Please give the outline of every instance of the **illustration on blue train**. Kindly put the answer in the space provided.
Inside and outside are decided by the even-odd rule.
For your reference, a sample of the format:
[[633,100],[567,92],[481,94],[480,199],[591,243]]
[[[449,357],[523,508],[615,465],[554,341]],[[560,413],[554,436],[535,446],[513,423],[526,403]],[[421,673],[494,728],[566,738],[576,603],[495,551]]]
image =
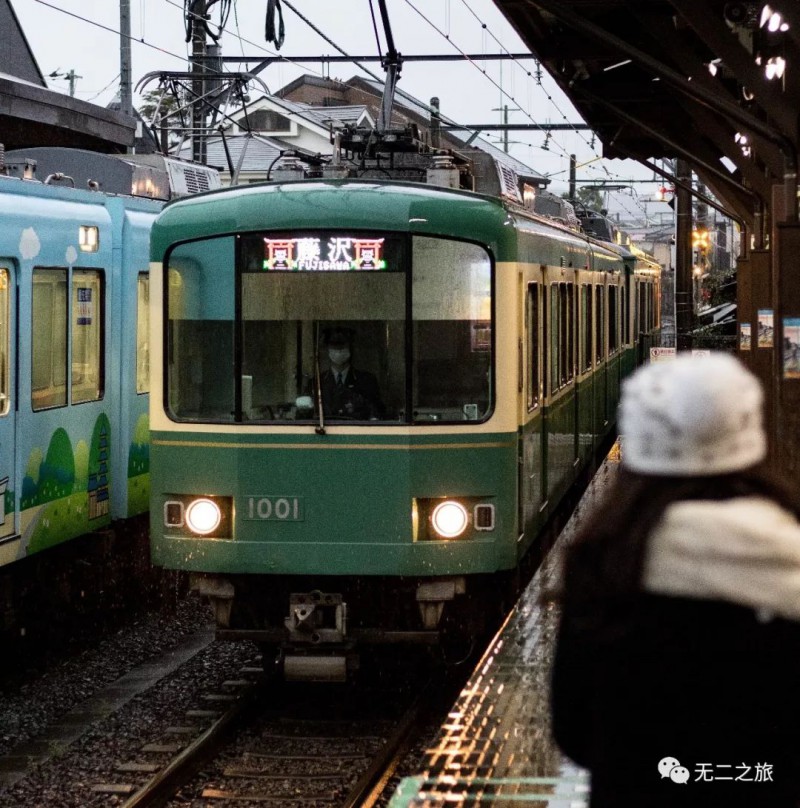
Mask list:
[[[165,201],[131,195],[141,176],[164,180],[148,186],[169,190],[166,171],[113,156],[62,148],[34,148],[6,154],[7,175],[0,174],[0,504],[0,568],[149,509],[149,418],[148,255],[151,224]],[[107,177],[128,184],[117,187]]]

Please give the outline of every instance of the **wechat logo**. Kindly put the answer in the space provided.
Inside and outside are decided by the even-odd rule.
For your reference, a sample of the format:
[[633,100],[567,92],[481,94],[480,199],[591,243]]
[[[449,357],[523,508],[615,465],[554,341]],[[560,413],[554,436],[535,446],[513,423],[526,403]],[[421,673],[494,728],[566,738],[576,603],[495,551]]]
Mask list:
[[688,769],[680,764],[680,763],[675,757],[664,757],[658,764],[658,769],[662,779],[667,778],[678,784],[687,784],[690,774]]

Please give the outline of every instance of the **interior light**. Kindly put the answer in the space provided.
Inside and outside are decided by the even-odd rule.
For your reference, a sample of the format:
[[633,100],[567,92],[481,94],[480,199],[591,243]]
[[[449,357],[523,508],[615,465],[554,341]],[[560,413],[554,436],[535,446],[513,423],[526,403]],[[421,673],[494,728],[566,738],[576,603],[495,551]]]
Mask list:
[[431,522],[436,532],[443,538],[455,538],[459,536],[465,531],[468,524],[468,514],[466,508],[459,502],[452,500],[447,500],[438,504],[431,515]]
[[210,499],[203,498],[192,501],[186,510],[185,516],[187,525],[193,532],[201,535],[205,535],[214,531],[219,525],[221,521],[221,511],[218,505]]
[[718,72],[721,63],[721,59],[718,58],[711,61],[707,65],[709,72],[712,76],[716,76]]
[[96,252],[99,247],[99,229],[95,226],[85,226],[81,225],[79,228],[79,244],[81,251],[88,252]]
[[765,4],[761,11],[759,22],[759,27],[763,28],[765,24],[769,21],[773,14],[770,4]]

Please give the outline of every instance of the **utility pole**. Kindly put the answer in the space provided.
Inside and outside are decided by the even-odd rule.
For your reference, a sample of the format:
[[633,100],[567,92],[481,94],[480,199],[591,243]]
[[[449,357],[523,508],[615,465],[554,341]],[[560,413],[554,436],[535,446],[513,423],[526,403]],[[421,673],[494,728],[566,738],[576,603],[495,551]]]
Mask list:
[[503,149],[506,154],[509,150],[508,127],[508,115],[509,111],[519,111],[520,108],[513,108],[509,109],[508,105],[504,105],[499,108],[493,108],[492,111],[499,111],[503,113]]
[[691,186],[692,173],[688,161],[678,158],[676,162],[676,178],[679,182],[675,190],[676,236],[675,299],[676,333],[676,346],[678,351],[690,351],[692,347],[693,301],[692,243],[691,239],[692,223],[692,211],[691,194],[687,188]]
[[192,71],[195,75],[192,81],[192,91],[194,99],[192,106],[192,152],[194,161],[201,164],[206,164],[206,146],[204,135],[206,117],[205,108],[205,82],[203,74],[206,68],[205,60],[206,52],[206,24],[207,0],[196,0],[187,8],[187,14],[192,14]]
[[569,199],[574,202],[576,198],[576,154],[570,154],[569,173]]
[[48,77],[53,78],[64,78],[68,80],[69,84],[69,93],[72,98],[75,94],[75,87],[77,79],[84,78],[76,74],[73,68],[68,72],[61,73],[57,70],[49,74]]
[[120,0],[120,102],[121,112],[130,116],[133,116],[132,87],[131,38],[130,0]]

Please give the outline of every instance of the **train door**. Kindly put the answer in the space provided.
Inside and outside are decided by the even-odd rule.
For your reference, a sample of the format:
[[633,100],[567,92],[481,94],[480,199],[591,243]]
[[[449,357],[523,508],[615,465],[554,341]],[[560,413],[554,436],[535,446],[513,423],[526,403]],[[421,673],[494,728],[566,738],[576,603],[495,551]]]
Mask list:
[[12,262],[0,260],[0,542],[18,532],[15,515],[16,477],[15,470],[16,448],[16,407],[13,399],[16,341],[15,280]]

